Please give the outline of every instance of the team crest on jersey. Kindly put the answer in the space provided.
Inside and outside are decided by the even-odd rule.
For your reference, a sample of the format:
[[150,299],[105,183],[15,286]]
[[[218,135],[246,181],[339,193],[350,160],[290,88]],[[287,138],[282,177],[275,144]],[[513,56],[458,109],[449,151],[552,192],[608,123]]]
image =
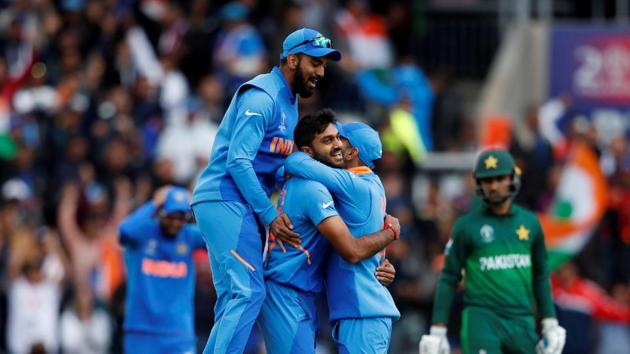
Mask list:
[[156,252],[158,245],[157,240],[153,239],[150,239],[147,243],[144,251],[146,255],[154,255]]
[[488,243],[492,242],[494,239],[494,230],[492,226],[485,224],[481,227],[480,232],[481,238],[483,242]]
[[284,112],[282,112],[281,117],[281,123],[278,128],[283,134],[287,128],[286,125],[286,116]]
[[176,246],[176,251],[178,255],[185,255],[187,254],[189,249],[187,244],[183,242],[179,242]]

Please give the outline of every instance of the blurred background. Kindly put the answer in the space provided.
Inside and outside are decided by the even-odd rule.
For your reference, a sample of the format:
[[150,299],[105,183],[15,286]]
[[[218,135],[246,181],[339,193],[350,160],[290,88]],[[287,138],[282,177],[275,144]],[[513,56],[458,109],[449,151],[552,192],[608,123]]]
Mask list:
[[[388,212],[401,219],[401,239],[386,250],[397,269],[397,278],[390,288],[403,316],[394,326],[391,353],[417,353],[417,343],[429,324],[434,290],[443,261],[442,252],[455,219],[476,202],[471,171],[476,153],[485,146],[508,146],[523,171],[523,186],[516,201],[541,214],[553,272],[553,287],[560,323],[569,331],[565,353],[630,354],[630,61],[630,0],[338,0],[219,1],[117,0],[6,0],[0,6],[0,353],[83,353],[81,331],[94,331],[91,353],[120,353],[126,279],[116,232],[119,222],[163,184],[191,186],[209,158],[213,139],[227,104],[238,85],[278,64],[282,41],[287,34],[304,25],[322,31],[343,54],[341,63],[329,65],[318,94],[300,102],[300,116],[326,106],[336,110],[340,120],[362,120],[380,130],[385,153],[377,168],[388,195]],[[212,324],[214,293],[206,254],[197,255],[196,325],[201,353]],[[461,296],[456,299],[448,327],[457,352]],[[318,352],[335,353],[324,317]],[[254,333],[248,353],[263,353]]]

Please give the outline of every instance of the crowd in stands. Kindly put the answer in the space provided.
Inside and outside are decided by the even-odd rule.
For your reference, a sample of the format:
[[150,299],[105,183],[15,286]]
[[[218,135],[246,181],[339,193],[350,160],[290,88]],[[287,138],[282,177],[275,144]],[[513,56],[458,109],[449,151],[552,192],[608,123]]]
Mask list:
[[[426,332],[444,248],[455,218],[473,205],[476,187],[469,173],[423,169],[421,163],[430,151],[473,152],[479,148],[476,130],[480,125],[466,112],[456,111],[457,99],[447,89],[453,78],[446,71],[424,72],[413,43],[419,38],[413,23],[418,15],[410,1],[324,0],[237,1],[75,0],[12,0],[0,6],[0,353],[23,354],[47,353],[82,354],[120,353],[125,286],[125,276],[118,236],[119,222],[165,184],[192,187],[200,170],[207,164],[214,136],[228,102],[238,85],[278,64],[282,38],[295,29],[306,26],[332,34],[333,45],[343,53],[343,60],[330,66],[316,96],[300,102],[300,116],[322,107],[333,107],[342,119],[360,119],[381,130],[385,153],[377,168],[388,196],[388,211],[401,221],[401,238],[386,250],[398,273],[390,289],[403,316],[394,328],[391,353],[415,353],[420,336]],[[553,284],[561,325],[568,329],[567,353],[624,354],[630,346],[630,152],[626,134],[605,134],[587,120],[568,118],[564,128],[554,132],[549,122],[571,112],[550,102],[531,109],[528,116],[529,142],[512,139],[512,149],[523,172],[523,188],[516,201],[541,213],[550,208],[567,149],[557,148],[559,139],[565,146],[576,140],[586,141],[597,152],[609,186],[607,211],[592,238],[578,256],[555,274]],[[207,257],[201,253],[197,258],[196,327],[202,349],[211,327],[214,296]],[[319,352],[333,352],[324,322]],[[257,353],[259,344],[253,338],[251,353]],[[457,333],[457,320],[449,332]]]

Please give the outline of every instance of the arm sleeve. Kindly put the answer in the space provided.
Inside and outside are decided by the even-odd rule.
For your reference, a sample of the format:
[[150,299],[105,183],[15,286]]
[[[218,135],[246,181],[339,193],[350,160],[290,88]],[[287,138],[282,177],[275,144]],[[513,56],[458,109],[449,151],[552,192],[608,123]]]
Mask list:
[[[258,152],[268,126],[273,118],[274,103],[270,96],[258,88],[251,88],[243,93],[239,99],[236,120],[229,147],[226,167],[246,201],[261,218],[264,223],[268,225],[279,215],[257,178],[252,162]],[[244,114],[249,111],[248,115]]]
[[451,305],[459,283],[462,277],[462,269],[467,258],[466,235],[460,223],[456,223],[451,234],[451,238],[447,244],[445,250],[446,261],[439,280],[435,295],[432,319],[432,323],[448,323],[449,316]]
[[343,169],[332,168],[314,159],[304,152],[295,152],[289,156],[285,162],[285,171],[289,174],[316,181],[324,185],[329,191],[338,196],[351,197],[356,187],[362,181],[349,172]]
[[125,219],[122,222],[119,228],[120,236],[120,243],[124,246],[131,246],[136,245],[144,234],[149,220],[154,217],[154,214],[156,210],[155,205],[151,202],[147,202]]
[[544,242],[544,236],[540,224],[536,220],[536,233],[532,244],[533,286],[533,290],[539,313],[542,318],[551,317],[556,317],[552,296],[550,278],[547,263],[547,254]]
[[189,228],[191,236],[191,242],[193,249],[206,249],[206,245],[201,232],[198,226],[199,225],[191,225]]
[[307,202],[303,204],[303,212],[312,223],[313,225],[317,225],[329,217],[338,215],[334,203],[332,196],[329,191],[325,189],[321,184],[318,188],[313,189],[309,188],[308,195],[304,195],[304,200]]

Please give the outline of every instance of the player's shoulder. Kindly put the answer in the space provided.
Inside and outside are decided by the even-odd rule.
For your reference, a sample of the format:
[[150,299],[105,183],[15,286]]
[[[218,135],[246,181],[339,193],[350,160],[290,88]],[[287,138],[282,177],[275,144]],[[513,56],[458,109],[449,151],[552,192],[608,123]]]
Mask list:
[[291,192],[302,197],[307,198],[317,193],[329,193],[325,186],[321,183],[316,181],[295,176],[292,176],[287,182],[288,185],[291,186]]
[[239,104],[251,104],[255,105],[268,104],[274,104],[274,98],[272,94],[268,92],[263,88],[256,85],[252,85],[251,83],[247,83],[239,88]]
[[519,218],[522,218],[529,221],[533,221],[538,222],[538,217],[535,212],[515,203],[511,206],[513,211]]

